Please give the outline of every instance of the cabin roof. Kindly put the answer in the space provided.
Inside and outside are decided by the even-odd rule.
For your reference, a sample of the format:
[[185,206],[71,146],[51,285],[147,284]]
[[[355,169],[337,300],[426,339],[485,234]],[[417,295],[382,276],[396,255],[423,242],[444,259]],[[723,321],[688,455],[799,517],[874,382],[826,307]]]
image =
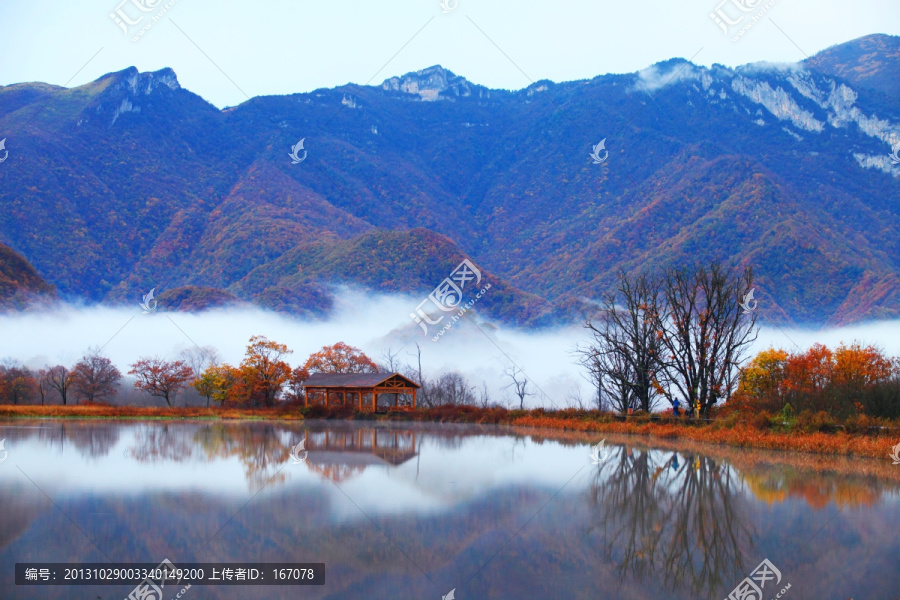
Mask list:
[[303,383],[303,388],[314,387],[347,388],[372,388],[380,385],[393,378],[399,378],[409,387],[418,388],[422,387],[399,373],[380,372],[382,373],[358,373],[350,374],[316,373],[310,375]]

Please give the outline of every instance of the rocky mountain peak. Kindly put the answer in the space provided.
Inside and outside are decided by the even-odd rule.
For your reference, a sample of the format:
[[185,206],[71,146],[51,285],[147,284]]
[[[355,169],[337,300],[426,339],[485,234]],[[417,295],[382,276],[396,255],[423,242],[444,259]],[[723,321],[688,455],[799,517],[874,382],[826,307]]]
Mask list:
[[[152,72],[141,72],[133,66],[121,71],[108,74],[96,80],[95,84],[108,84],[101,88],[103,91],[92,111],[97,115],[108,115],[109,126],[113,126],[122,114],[131,112],[140,114],[142,99],[153,94],[155,90],[164,87],[174,91],[182,89],[175,73],[171,68],[165,68]],[[79,127],[92,120],[92,115],[84,115],[78,122]]]
[[127,74],[118,85],[122,89],[126,89],[134,95],[149,95],[162,84],[172,90],[180,89],[180,85],[177,79],[175,72],[170,68],[164,68],[154,72],[139,72],[133,67],[126,71]]
[[109,89],[122,90],[133,96],[144,96],[152,94],[154,90],[161,86],[165,86],[172,90],[182,89],[173,70],[167,67],[153,72],[141,72],[133,66],[121,71],[105,75],[96,81],[101,82],[108,79],[112,79],[112,84]]
[[438,65],[414,72],[411,72],[399,77],[393,77],[386,80],[382,83],[382,89],[388,91],[399,92],[412,95],[418,95],[421,100],[432,101],[454,97],[490,97],[489,89],[471,83],[464,78]]

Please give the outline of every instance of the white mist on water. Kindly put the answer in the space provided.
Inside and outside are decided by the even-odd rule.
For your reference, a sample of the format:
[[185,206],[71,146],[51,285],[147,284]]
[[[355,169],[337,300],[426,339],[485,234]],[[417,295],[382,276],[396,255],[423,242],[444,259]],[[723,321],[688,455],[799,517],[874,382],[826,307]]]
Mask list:
[[[100,347],[124,374],[139,357],[152,356],[173,359],[182,351],[195,345],[215,347],[224,363],[239,364],[251,336],[260,335],[287,345],[294,353],[287,358],[292,367],[303,363],[310,354],[339,340],[360,348],[378,363],[384,363],[388,348],[400,363],[416,367],[419,344],[424,375],[432,377],[454,370],[464,375],[476,388],[486,384],[492,401],[507,404],[518,403],[504,371],[516,364],[532,384],[525,406],[562,406],[572,404],[570,399],[580,393],[585,405],[591,404],[592,391],[576,362],[575,347],[588,341],[587,333],[578,325],[549,329],[533,330],[488,324],[469,313],[434,343],[433,338],[440,325],[431,326],[427,335],[409,317],[421,300],[413,296],[368,294],[346,289],[339,294],[333,315],[327,320],[302,320],[260,309],[223,309],[199,313],[159,312],[144,315],[139,308],[64,307],[54,311],[0,315],[0,359],[13,358],[35,369],[54,364],[73,365],[89,347]],[[819,342],[833,348],[840,343],[857,341],[878,346],[890,355],[900,355],[900,321],[882,321],[832,329],[808,330],[762,327],[752,353],[772,346],[792,352]]]

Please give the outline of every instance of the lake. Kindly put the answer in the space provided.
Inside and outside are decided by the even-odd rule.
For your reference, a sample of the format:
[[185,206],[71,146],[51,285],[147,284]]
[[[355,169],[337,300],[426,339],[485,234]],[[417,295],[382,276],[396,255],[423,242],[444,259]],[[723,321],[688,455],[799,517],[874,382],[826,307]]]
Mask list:
[[[723,448],[691,443],[609,435],[592,460],[590,447],[604,436],[493,427],[405,423],[163,421],[19,420],[0,423],[7,458],[0,465],[0,598],[123,600],[135,586],[15,586],[13,563],[163,562],[184,563],[325,563],[323,586],[192,586],[180,600],[231,598],[440,599],[454,590],[454,599],[725,599],[738,585],[761,585],[763,598],[811,598],[900,599],[900,468],[888,460],[862,460]],[[291,457],[292,446],[305,439],[305,452]],[[182,589],[167,587],[165,600],[174,599]]]

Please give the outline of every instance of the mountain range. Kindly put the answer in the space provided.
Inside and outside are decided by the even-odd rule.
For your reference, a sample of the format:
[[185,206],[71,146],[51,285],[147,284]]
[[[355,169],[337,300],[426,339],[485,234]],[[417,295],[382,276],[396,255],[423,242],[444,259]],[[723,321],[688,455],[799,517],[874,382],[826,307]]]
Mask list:
[[619,272],[637,273],[716,259],[754,268],[760,309],[768,319],[807,325],[841,324],[900,315],[900,167],[890,155],[900,142],[900,37],[872,35],[830,48],[800,63],[702,67],[676,58],[637,72],[562,83],[539,81],[518,91],[488,89],[438,66],[388,79],[378,86],[350,85],[285,96],[264,96],[221,110],[182,87],[172,69],[141,73],[130,67],[74,89],[29,82],[0,87],[0,134],[10,155],[0,166],[0,241],[29,262],[64,301],[135,302],[152,287],[171,307],[187,310],[244,302],[301,315],[327,315],[340,283],[378,291],[428,294],[467,255],[493,284],[478,308],[493,319],[538,326],[576,318],[588,303],[610,290]]

